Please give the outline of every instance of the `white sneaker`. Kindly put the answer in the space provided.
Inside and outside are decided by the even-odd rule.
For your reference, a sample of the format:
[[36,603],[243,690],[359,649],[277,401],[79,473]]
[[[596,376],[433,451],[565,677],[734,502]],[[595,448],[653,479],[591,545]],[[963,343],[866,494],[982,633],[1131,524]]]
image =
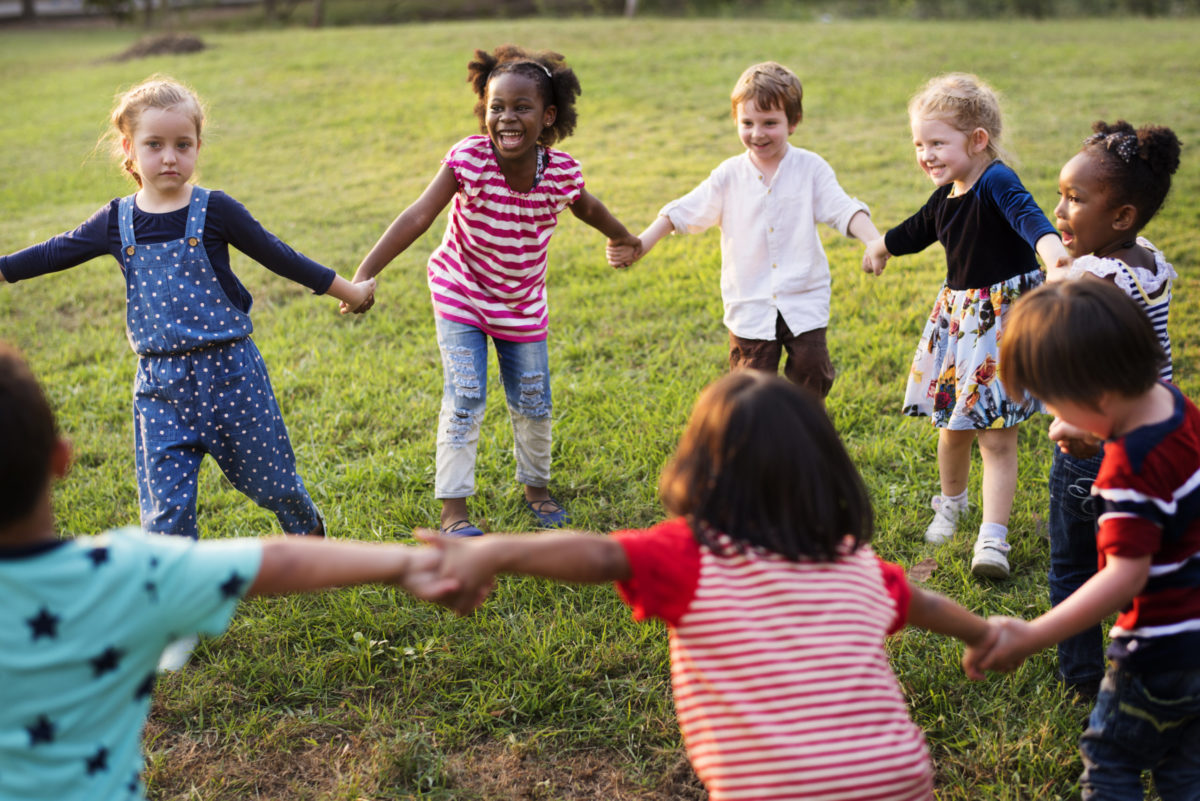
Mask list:
[[1010,576],[1010,567],[1006,556],[1011,547],[1006,541],[992,537],[980,535],[974,546],[974,554],[971,564],[971,571],[975,576],[993,579],[1004,579]]
[[943,495],[939,494],[931,498],[931,506],[935,512],[935,516],[925,531],[924,538],[926,542],[933,544],[940,544],[953,537],[955,533],[958,520],[967,505],[951,501]]
[[158,672],[171,672],[181,670],[190,658],[199,640],[197,635],[190,635],[174,641],[168,644],[161,655],[157,668]]

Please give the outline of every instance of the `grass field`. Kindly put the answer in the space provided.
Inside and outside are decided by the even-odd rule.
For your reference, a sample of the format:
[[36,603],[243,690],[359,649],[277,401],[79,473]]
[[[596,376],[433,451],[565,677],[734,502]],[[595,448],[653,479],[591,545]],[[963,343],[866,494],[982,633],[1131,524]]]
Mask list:
[[[1007,145],[1026,184],[1047,212],[1054,207],[1057,172],[1098,118],[1170,124],[1185,143],[1183,165],[1164,209],[1145,231],[1180,271],[1171,325],[1177,378],[1186,393],[1200,395],[1200,242],[1194,229],[1200,208],[1200,166],[1190,145],[1200,140],[1200,22],[1192,20],[950,24],[594,20],[207,34],[204,53],[117,63],[109,59],[138,38],[129,31],[0,32],[0,252],[11,252],[73,227],[128,186],[97,142],[115,92],[156,70],[191,82],[211,104],[199,180],[230,193],[289,243],[348,276],[390,220],[420,192],[450,144],[477,131],[464,69],[473,49],[510,41],[564,52],[583,82],[578,133],[563,146],[582,162],[589,188],[635,231],[739,148],[728,112],[728,91],[744,66],[770,57],[794,68],[806,84],[805,119],[792,141],[826,156],[846,190],[868,202],[881,230],[915,211],[931,189],[912,161],[904,102],[931,73],[963,68],[984,75],[1005,95]],[[367,589],[246,603],[227,636],[201,646],[189,668],[161,680],[147,739],[151,799],[703,799],[682,753],[670,697],[665,633],[657,625],[635,625],[610,589],[508,579],[475,617],[460,619],[387,590]],[[551,369],[556,410],[553,490],[584,528],[602,531],[650,524],[662,516],[655,485],[699,389],[724,371],[727,335],[721,323],[718,234],[671,238],[631,271],[615,273],[604,264],[602,236],[565,214],[551,248]],[[438,519],[431,483],[441,375],[423,263],[442,232],[442,221],[382,274],[374,311],[356,319],[237,255],[233,266],[255,296],[256,339],[270,368],[302,471],[335,536],[394,541]],[[944,270],[940,249],[893,261],[880,279],[860,273],[858,244],[825,230],[835,283],[830,345],[839,374],[828,408],[877,501],[879,553],[908,567],[932,557],[938,566],[926,584],[983,613],[1033,615],[1046,607],[1046,418],[1022,427],[1020,484],[1012,524],[1014,577],[996,585],[969,577],[970,532],[935,550],[920,541],[937,481],[932,426],[897,415],[908,361]],[[88,533],[137,520],[129,400],[135,359],[124,338],[123,282],[111,258],[0,290],[0,338],[19,344],[43,379],[78,454],[74,473],[55,496],[63,532]],[[1087,710],[1056,685],[1049,651],[1011,675],[972,685],[961,676],[955,642],[909,629],[890,643],[894,665],[932,749],[941,799],[1056,799],[1076,795],[1076,737]],[[529,527],[512,474],[511,432],[493,379],[493,398],[481,441],[474,515],[490,531]],[[200,516],[205,537],[274,534],[274,519],[231,489],[210,461],[202,474]]]

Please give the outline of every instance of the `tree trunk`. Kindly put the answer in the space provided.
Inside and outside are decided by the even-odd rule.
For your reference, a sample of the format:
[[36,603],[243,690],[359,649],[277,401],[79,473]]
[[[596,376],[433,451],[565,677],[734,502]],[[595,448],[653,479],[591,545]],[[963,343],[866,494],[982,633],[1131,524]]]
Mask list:
[[265,19],[269,22],[274,22],[277,17],[277,11],[276,0],[264,0],[263,4],[264,8],[264,13]]
[[315,28],[322,27],[324,22],[324,0],[314,0],[313,7],[313,14],[311,22],[311,26]]
[[36,16],[36,9],[35,0],[21,0],[21,20],[33,20]]
[[625,0],[625,7],[624,16],[631,19],[635,16],[637,5],[637,0]]

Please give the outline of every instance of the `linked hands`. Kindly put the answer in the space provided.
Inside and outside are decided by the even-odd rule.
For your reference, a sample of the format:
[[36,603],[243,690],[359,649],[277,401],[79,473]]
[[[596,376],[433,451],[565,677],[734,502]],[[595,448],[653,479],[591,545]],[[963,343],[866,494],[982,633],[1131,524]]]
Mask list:
[[643,245],[639,237],[630,236],[617,239],[608,239],[606,246],[606,255],[609,265],[617,269],[625,268],[630,266],[644,255]]
[[1052,422],[1048,430],[1048,437],[1055,442],[1062,452],[1079,459],[1091,458],[1100,452],[1102,440],[1085,430],[1072,425],[1056,417]]
[[448,537],[430,529],[419,528],[414,530],[414,537],[430,546],[430,550],[438,552],[438,579],[454,584],[455,590],[432,600],[462,615],[467,615],[480,606],[495,586],[496,567],[489,555],[489,541],[485,538]]
[[374,304],[374,294],[376,287],[376,279],[370,278],[363,280],[357,280],[350,284],[349,297],[341,300],[339,304],[339,310],[341,314],[353,313],[362,314],[369,310]]
[[962,666],[967,676],[973,680],[983,679],[985,671],[1011,672],[1021,665],[1028,656],[1040,649],[1034,638],[1034,627],[1028,622],[1020,619],[1002,616],[988,618],[989,635],[978,646],[967,646],[962,657]]
[[862,264],[863,271],[878,276],[882,273],[891,254],[887,250],[883,237],[879,237],[866,243]]

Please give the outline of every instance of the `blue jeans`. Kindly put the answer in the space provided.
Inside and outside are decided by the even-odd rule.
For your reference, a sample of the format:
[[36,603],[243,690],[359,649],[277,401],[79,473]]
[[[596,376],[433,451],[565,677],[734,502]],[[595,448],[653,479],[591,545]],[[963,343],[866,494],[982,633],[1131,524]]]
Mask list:
[[[437,467],[434,496],[440,499],[468,497],[474,493],[474,469],[480,429],[485,409],[488,366],[488,335],[477,327],[436,317],[436,325],[444,372],[444,387],[437,439]],[[515,342],[493,338],[514,434],[514,450],[517,465],[516,478],[519,483],[536,487],[548,487],[550,476],[551,429],[551,405],[547,341]]]
[[[1098,515],[1098,501],[1090,495],[1091,485],[1097,474],[1103,457],[1103,452],[1089,459],[1079,459],[1063,453],[1056,448],[1049,478],[1049,510],[1048,523],[1050,546],[1049,591],[1052,607],[1062,602],[1097,572],[1096,528]],[[1058,647],[1059,675],[1067,685],[1096,685],[1105,674],[1102,632],[1099,624],[1059,643]]]
[[1087,729],[1079,740],[1085,768],[1081,780],[1083,798],[1095,801],[1121,801],[1143,798],[1141,774],[1145,770],[1151,771],[1157,791],[1165,801],[1197,801],[1200,797],[1200,669],[1137,673],[1112,666],[1105,677]]

